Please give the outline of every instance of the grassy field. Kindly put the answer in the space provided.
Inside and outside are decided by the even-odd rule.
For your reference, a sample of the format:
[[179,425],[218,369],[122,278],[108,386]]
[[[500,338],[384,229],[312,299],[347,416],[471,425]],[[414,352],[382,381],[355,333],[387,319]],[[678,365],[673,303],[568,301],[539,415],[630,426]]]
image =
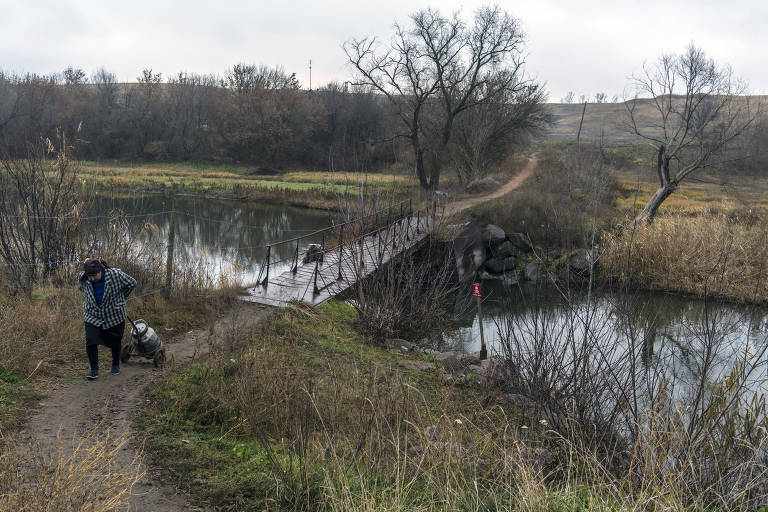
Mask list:
[[572,485],[566,469],[547,457],[543,465],[531,455],[551,443],[544,424],[516,414],[499,396],[479,386],[475,378],[446,380],[433,356],[401,353],[367,344],[354,327],[356,311],[342,302],[330,302],[315,310],[302,306],[274,311],[254,332],[237,332],[238,347],[216,346],[208,360],[186,367],[150,389],[147,408],[137,421],[154,462],[179,476],[181,487],[193,496],[193,501],[217,510],[409,510],[574,510],[612,497],[598,497],[600,491]]
[[81,173],[84,178],[98,187],[123,187],[156,189],[176,186],[203,192],[220,193],[225,194],[245,187],[260,188],[269,190],[280,189],[291,191],[316,191],[320,193],[334,193],[339,194],[354,193],[362,182],[371,185],[393,185],[399,188],[408,188],[417,184],[409,177],[386,173],[380,174],[365,174],[349,172],[293,171],[276,173],[253,171],[248,168],[228,165],[210,165],[169,163],[171,164],[139,164],[117,163],[105,165],[87,161],[83,166]]

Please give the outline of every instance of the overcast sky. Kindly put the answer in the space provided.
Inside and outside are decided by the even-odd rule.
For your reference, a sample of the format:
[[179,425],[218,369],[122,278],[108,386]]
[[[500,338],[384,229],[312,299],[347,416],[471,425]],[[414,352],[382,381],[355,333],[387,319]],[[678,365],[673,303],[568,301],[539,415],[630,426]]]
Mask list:
[[[91,72],[102,66],[117,74],[120,81],[133,81],[143,68],[151,68],[166,77],[180,71],[222,74],[233,64],[240,62],[280,66],[295,74],[306,88],[309,82],[308,60],[313,62],[312,80],[314,88],[333,79],[341,82],[352,77],[340,45],[349,38],[371,35],[389,39],[394,21],[406,21],[408,14],[427,6],[439,7],[445,14],[460,8],[468,18],[482,2],[451,0],[437,2],[341,0],[309,1],[224,0],[210,1],[190,0],[174,2],[166,0],[94,1],[0,0],[0,69],[9,72],[55,73],[70,65]],[[590,96],[597,92],[621,96],[631,74],[639,72],[644,60],[653,60],[664,51],[681,51],[693,40],[719,62],[731,64],[736,74],[747,80],[751,93],[768,94],[768,66],[764,65],[768,47],[768,3],[764,0],[739,0],[728,2],[709,0],[616,0],[610,3],[603,0],[532,0],[498,3],[521,21],[527,36],[527,71],[547,84],[551,101],[558,101],[569,91]]]

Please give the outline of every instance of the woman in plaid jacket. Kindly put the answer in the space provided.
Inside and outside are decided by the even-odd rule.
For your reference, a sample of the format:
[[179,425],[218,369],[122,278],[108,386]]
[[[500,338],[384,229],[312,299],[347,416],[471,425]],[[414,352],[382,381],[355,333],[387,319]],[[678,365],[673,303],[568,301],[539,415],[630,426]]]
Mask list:
[[84,294],[83,306],[85,327],[86,349],[90,365],[90,371],[85,378],[92,380],[98,378],[98,345],[103,344],[112,350],[112,374],[120,374],[120,361],[121,343],[125,327],[126,313],[126,300],[136,285],[136,281],[119,269],[110,268],[104,260],[89,258],[85,260],[83,270],[78,277],[78,287]]

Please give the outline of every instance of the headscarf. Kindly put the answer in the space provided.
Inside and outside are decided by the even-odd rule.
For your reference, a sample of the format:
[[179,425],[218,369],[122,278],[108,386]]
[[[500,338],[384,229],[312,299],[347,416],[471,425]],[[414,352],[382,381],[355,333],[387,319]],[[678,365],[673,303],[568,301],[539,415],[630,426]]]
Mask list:
[[110,268],[106,261],[102,259],[91,258],[87,258],[83,264],[83,269],[84,273],[81,280],[85,280],[89,276],[95,275],[107,268]]

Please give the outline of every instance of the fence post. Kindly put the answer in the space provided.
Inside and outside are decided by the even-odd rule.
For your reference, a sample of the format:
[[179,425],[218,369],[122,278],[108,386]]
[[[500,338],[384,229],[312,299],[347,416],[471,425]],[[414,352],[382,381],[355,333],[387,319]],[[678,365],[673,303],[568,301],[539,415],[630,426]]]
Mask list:
[[341,224],[340,233],[339,257],[338,264],[338,272],[337,281],[343,280],[342,271],[343,248],[344,246],[344,224]]
[[360,258],[360,262],[361,268],[365,268],[364,251],[364,239],[361,237],[359,240]]
[[175,192],[171,199],[171,213],[167,252],[166,269],[166,278],[164,294],[166,298],[170,298],[171,294],[174,269],[174,259],[175,237],[176,223],[175,200]]
[[261,284],[262,286],[266,288],[268,284],[269,276],[270,265],[271,255],[271,246],[267,246],[266,263],[266,275],[264,279]]
[[324,262],[325,244],[325,232],[322,233],[321,252],[319,260],[322,264]]

